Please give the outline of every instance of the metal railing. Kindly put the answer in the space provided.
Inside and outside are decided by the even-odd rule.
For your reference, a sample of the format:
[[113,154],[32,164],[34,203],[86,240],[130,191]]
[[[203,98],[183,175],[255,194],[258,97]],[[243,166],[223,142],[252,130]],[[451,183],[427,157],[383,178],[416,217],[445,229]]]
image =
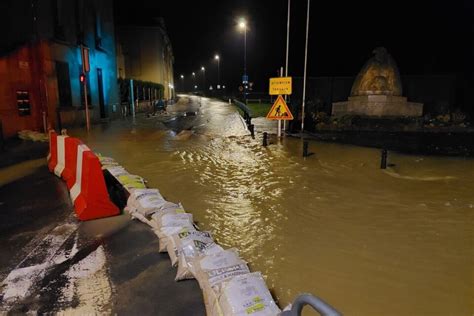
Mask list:
[[245,104],[236,99],[233,99],[233,103],[238,107],[244,112],[244,114],[248,115],[250,118],[252,115],[252,113],[249,107]]
[[342,314],[330,305],[321,299],[317,297],[310,294],[300,294],[295,300],[292,305],[291,309],[287,311],[283,311],[279,316],[300,316],[303,309],[306,305],[308,305],[318,312],[321,316],[342,316]]
[[241,102],[236,99],[233,99],[233,103],[243,111],[244,113],[244,115],[243,116],[248,128],[251,124],[252,113],[249,107],[245,104]]

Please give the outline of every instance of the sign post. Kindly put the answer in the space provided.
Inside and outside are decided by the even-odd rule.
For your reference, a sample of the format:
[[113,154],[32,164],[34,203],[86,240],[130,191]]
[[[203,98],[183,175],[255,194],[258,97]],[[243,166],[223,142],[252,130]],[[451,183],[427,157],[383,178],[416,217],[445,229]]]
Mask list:
[[[278,77],[276,78],[270,78],[269,91],[269,95],[278,95],[278,97],[267,115],[267,119],[274,120],[278,120],[277,138],[281,138],[281,120],[292,120],[293,116],[290,111],[282,95],[290,95],[292,92],[292,77]],[[282,76],[282,70],[281,73]]]
[[89,54],[89,48],[85,47],[86,46],[80,45],[81,49],[82,69],[83,71],[81,75],[81,80],[84,87],[84,98],[86,121],[86,127],[88,133],[90,130],[90,120],[88,104],[87,80],[86,74],[90,71]]

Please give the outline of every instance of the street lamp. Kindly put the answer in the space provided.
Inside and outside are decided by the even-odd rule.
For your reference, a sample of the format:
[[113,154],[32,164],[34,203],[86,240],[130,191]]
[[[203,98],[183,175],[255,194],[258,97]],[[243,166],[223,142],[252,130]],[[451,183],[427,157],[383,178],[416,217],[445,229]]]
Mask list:
[[246,41],[247,35],[246,37],[247,31],[247,23],[245,19],[241,18],[238,25],[239,29],[244,31],[244,73],[242,78],[242,82],[244,86],[244,98],[246,101],[247,95],[248,78],[247,74],[246,49],[247,46]]
[[205,71],[205,67],[203,66],[202,65],[201,70],[203,73],[203,91],[205,91],[206,87]]
[[182,92],[185,92],[184,80],[184,76],[182,73],[180,76],[181,82],[181,86]]
[[220,88],[220,57],[217,53],[214,58],[217,62],[217,88]]

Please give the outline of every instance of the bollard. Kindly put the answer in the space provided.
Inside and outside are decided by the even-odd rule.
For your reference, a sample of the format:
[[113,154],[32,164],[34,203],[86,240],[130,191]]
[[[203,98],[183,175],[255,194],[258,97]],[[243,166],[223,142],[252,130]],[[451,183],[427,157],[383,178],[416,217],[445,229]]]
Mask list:
[[3,127],[1,119],[0,121],[0,152],[3,152],[5,149],[5,143],[3,133]]
[[62,129],[62,125],[61,118],[60,109],[58,108],[56,112],[57,114],[57,132],[60,133]]
[[250,123],[249,128],[251,135],[252,138],[255,139],[254,129],[254,125],[252,123],[251,125]]
[[268,136],[267,132],[264,132],[263,135],[263,145],[265,148],[268,144]]
[[308,157],[309,155],[308,150],[309,142],[305,140],[303,143],[303,157]]
[[386,169],[387,165],[387,156],[388,154],[386,149],[382,149],[381,154],[381,167],[379,168],[384,169]]
[[228,102],[229,102],[230,105],[232,103],[230,97]]

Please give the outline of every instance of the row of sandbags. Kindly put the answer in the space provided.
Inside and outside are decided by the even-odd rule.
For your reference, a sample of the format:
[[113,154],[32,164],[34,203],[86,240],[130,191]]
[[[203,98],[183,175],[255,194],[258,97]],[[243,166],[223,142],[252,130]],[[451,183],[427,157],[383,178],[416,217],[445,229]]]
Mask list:
[[202,290],[207,314],[210,316],[245,315],[264,316],[277,315],[281,312],[271,295],[260,272],[251,273],[247,264],[239,255],[237,249],[224,249],[214,241],[211,232],[201,231],[194,223],[192,214],[186,212],[181,204],[167,201],[160,193],[158,189],[147,188],[144,179],[138,176],[130,174],[122,167],[112,159],[107,157],[100,157],[103,168],[108,170],[125,188],[130,194],[125,209],[133,217],[149,225],[159,239],[159,252],[168,252],[172,266],[177,267],[176,281],[196,278]]

